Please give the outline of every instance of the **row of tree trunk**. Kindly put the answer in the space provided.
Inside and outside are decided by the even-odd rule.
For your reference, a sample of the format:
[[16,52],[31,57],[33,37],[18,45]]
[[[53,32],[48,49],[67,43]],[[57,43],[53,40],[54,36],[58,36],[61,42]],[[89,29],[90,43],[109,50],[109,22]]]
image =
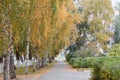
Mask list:
[[[12,51],[8,51],[10,52],[5,51],[4,58],[4,80],[10,80],[16,78],[15,68],[14,63],[14,52]],[[48,58],[48,62],[46,57],[38,58],[37,59],[35,66],[35,68],[33,63],[33,72],[36,70],[38,70],[42,68],[43,67],[47,66],[47,62],[50,63],[52,63],[54,58],[50,56]],[[28,69],[27,68],[27,70],[28,70]],[[27,74],[28,74],[28,73],[27,72]]]
[[38,70],[42,68],[43,67],[47,66],[47,63],[52,63],[54,59],[52,56],[47,57],[49,58],[45,57],[40,58],[42,59],[38,58],[37,59],[36,66],[36,70]]
[[40,58],[42,59],[38,58],[37,59],[36,69],[38,70],[43,67],[47,66],[47,58],[45,57]]

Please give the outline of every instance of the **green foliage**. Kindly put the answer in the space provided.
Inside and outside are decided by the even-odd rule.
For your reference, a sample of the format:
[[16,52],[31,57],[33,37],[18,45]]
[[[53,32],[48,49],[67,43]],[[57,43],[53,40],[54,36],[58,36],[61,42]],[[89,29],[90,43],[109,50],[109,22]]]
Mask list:
[[72,58],[72,54],[67,54],[66,57],[66,61],[69,62],[70,62],[71,58]]
[[110,50],[109,55],[112,56],[120,56],[120,44],[114,44]]
[[81,58],[77,57],[78,58],[71,58],[70,63],[71,64],[73,68],[79,68],[81,64]]
[[[100,43],[101,47],[105,50],[107,49],[106,46],[107,44],[106,43],[109,39],[109,35],[110,33],[107,29],[110,24],[112,23],[112,18],[114,13],[113,10],[111,3],[112,4],[110,0],[84,0],[84,6],[83,13],[85,21],[87,20],[88,23],[86,24],[90,25],[87,27],[89,27],[87,31],[92,36],[93,40],[93,42]],[[95,43],[94,47],[96,45]],[[105,23],[102,22],[104,21]]]
[[52,4],[51,2],[52,14],[52,18],[54,16],[57,10],[56,4],[56,0],[53,0]]
[[94,61],[93,64],[93,69],[92,76],[91,80],[101,80],[100,73],[101,68],[103,63],[103,61],[99,59],[98,59]]
[[119,70],[120,68],[120,57],[101,57],[103,58],[99,58],[93,62],[93,69],[92,76],[91,80],[119,80],[120,78],[120,74]]
[[95,66],[93,65],[98,65],[100,60],[102,62],[107,58],[103,57],[87,57],[83,59],[82,58],[81,67],[84,68],[93,68]]
[[69,56],[69,60],[70,66],[71,64],[73,68],[93,68],[91,80],[119,80],[120,78],[120,70],[119,72],[120,68],[120,57],[114,57],[116,56],[112,57],[88,57],[84,58],[76,57],[75,56],[71,58],[70,59],[70,54]]
[[120,78],[120,74],[119,69],[120,71],[120,60],[118,61],[107,61],[105,62],[103,68],[102,66],[100,73],[101,71],[101,78],[104,80],[108,79],[115,80],[119,80]]
[[[115,34],[114,32],[115,43],[120,43],[120,14],[116,16],[115,19]],[[117,9],[120,13],[120,2],[117,7]]]
[[70,65],[72,65],[74,61],[74,58],[71,58],[69,62]]
[[87,57],[88,58],[84,58],[81,62],[81,67],[84,68],[91,68],[94,60],[93,58]]

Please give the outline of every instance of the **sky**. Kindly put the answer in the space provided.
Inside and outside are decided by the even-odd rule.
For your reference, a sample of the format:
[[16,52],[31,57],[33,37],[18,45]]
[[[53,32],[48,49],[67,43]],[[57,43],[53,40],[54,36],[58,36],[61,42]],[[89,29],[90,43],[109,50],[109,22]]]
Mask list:
[[114,8],[116,6],[119,1],[120,3],[120,0],[111,0]]
[[115,7],[118,3],[119,1],[120,3],[120,0],[111,0],[112,2],[113,7],[115,12],[115,15],[118,15],[119,13],[116,9],[115,11]]

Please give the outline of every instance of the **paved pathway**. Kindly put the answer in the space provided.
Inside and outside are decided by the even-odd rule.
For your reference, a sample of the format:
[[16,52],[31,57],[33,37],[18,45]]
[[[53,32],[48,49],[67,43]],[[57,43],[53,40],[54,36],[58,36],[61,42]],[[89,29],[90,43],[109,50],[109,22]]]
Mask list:
[[90,71],[86,70],[87,71],[78,71],[80,72],[77,71],[69,70],[67,64],[63,62],[58,62],[52,69],[50,72],[42,76],[41,76],[39,80],[89,80],[90,76]]

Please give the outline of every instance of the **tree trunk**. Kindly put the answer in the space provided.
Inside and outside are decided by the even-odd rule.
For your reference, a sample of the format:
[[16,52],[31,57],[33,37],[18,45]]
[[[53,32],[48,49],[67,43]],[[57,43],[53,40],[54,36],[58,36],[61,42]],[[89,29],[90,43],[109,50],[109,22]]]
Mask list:
[[27,51],[26,56],[26,64],[25,73],[28,74],[28,63],[29,59],[28,56],[29,56]]
[[54,61],[54,56],[52,56],[52,61]]
[[38,69],[40,69],[40,58],[38,58]]
[[42,57],[41,60],[41,67],[44,67],[44,57]]
[[26,64],[25,73],[28,74],[28,67],[29,55],[29,43],[28,43],[26,51]]
[[[10,14],[9,13],[11,9],[10,4],[7,5],[3,7],[5,7],[4,14],[3,13],[4,17],[3,18],[5,19],[5,23],[4,28],[6,36],[6,42],[5,40],[6,44],[7,46],[8,44],[8,46],[5,52],[4,57],[5,61],[4,62],[4,80],[10,80],[10,78],[12,78],[16,77],[15,71],[13,66],[14,64],[14,57],[12,55],[14,54],[13,51],[13,40],[12,27],[11,23]],[[3,4],[6,4],[6,1],[4,1]],[[10,58],[11,55],[11,59]]]
[[9,54],[6,50],[5,52],[4,57],[4,80],[10,80],[9,65],[9,62],[10,58]]
[[9,52],[10,58],[10,62],[9,66],[10,70],[9,73],[10,71],[10,77],[11,79],[16,78],[16,76],[14,64],[14,47],[13,46],[14,42],[13,37],[12,26],[10,24],[10,40],[8,48],[10,49]]
[[43,67],[47,66],[47,62],[46,59],[47,61],[46,57],[42,57],[41,62],[42,60],[42,67]]
[[44,63],[46,67],[47,65],[47,57],[44,57]]
[[38,70],[39,69],[38,62],[38,57],[36,60],[36,69]]
[[40,60],[41,59],[37,58],[36,69],[39,70],[41,66],[40,65]]
[[49,63],[52,63],[52,58],[53,57],[49,56],[48,55]]
[[25,73],[28,74],[28,64],[29,58],[29,54],[30,42],[30,27],[29,25],[28,32],[28,36],[26,49],[26,64]]
[[10,67],[9,65],[10,69],[10,78],[12,79],[16,78],[15,68],[14,63],[14,56],[13,45],[12,48],[10,55]]
[[42,59],[39,59],[40,68],[42,68]]

